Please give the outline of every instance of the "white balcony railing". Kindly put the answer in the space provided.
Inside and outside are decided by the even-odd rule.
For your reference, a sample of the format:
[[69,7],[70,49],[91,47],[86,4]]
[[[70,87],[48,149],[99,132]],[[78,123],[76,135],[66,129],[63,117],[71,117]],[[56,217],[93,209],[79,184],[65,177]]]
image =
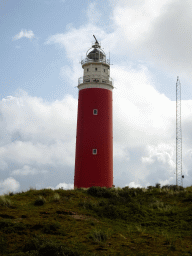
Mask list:
[[84,77],[80,77],[78,80],[78,85],[79,85],[83,83],[104,83],[109,84],[113,86],[113,79],[111,77],[105,78],[106,77],[95,78],[91,78],[87,76],[82,76]]
[[109,65],[110,65],[110,60],[105,58],[101,59],[94,59],[96,60],[92,59],[86,58],[85,59],[81,61],[81,65],[85,65],[83,64],[93,62],[99,63],[97,62],[101,63],[105,63]]

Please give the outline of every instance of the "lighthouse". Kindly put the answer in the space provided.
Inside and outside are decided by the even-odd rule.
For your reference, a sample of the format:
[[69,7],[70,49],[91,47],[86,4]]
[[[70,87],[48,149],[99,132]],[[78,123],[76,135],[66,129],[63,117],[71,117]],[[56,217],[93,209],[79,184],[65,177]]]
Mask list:
[[76,142],[75,164],[74,181],[74,188],[81,188],[79,187],[88,188],[93,186],[108,187],[113,187],[113,124],[112,99],[113,81],[110,77],[110,60],[106,59],[106,55],[94,35],[95,41],[86,54],[86,58],[81,61],[82,69],[83,67],[83,77],[78,78],[78,110],[77,119]]

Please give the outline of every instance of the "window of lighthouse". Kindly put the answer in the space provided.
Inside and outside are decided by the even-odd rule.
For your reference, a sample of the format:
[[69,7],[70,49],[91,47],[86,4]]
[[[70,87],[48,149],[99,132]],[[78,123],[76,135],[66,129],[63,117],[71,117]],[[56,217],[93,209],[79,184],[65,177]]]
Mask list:
[[98,114],[98,110],[97,109],[93,109],[93,115],[97,115]]
[[93,149],[93,155],[96,155],[97,153],[97,149]]

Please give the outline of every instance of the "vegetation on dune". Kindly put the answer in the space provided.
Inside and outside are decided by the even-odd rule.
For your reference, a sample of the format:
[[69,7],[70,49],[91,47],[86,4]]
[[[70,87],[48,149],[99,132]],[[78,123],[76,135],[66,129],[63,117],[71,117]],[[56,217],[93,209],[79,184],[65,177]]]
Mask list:
[[165,186],[161,187],[159,183],[155,187],[149,186],[147,189],[143,188],[110,188],[92,187],[88,189],[67,190],[59,189],[55,191],[51,189],[47,189],[37,190],[32,188],[28,191],[19,193],[10,193],[0,197],[0,256],[15,256],[34,255],[38,256],[51,255],[55,256],[104,255],[144,255],[192,255],[192,187],[184,188],[177,186]]

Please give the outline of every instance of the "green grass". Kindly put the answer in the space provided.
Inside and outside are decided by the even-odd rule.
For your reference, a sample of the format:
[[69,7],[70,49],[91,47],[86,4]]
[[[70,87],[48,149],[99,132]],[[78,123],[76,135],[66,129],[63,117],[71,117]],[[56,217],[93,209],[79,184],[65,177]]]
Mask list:
[[88,255],[92,256],[101,255],[136,255],[140,256],[149,255],[177,255],[179,256],[192,255],[192,186],[185,188],[174,186],[165,186],[161,188],[159,183],[154,187],[142,188],[108,188],[92,187],[88,189],[66,190],[61,189],[55,190],[47,189],[37,190],[32,188],[28,191],[14,194],[10,193],[0,197],[0,256],[24,256],[28,255],[33,256],[42,256],[46,255],[59,256],[71,256]]

